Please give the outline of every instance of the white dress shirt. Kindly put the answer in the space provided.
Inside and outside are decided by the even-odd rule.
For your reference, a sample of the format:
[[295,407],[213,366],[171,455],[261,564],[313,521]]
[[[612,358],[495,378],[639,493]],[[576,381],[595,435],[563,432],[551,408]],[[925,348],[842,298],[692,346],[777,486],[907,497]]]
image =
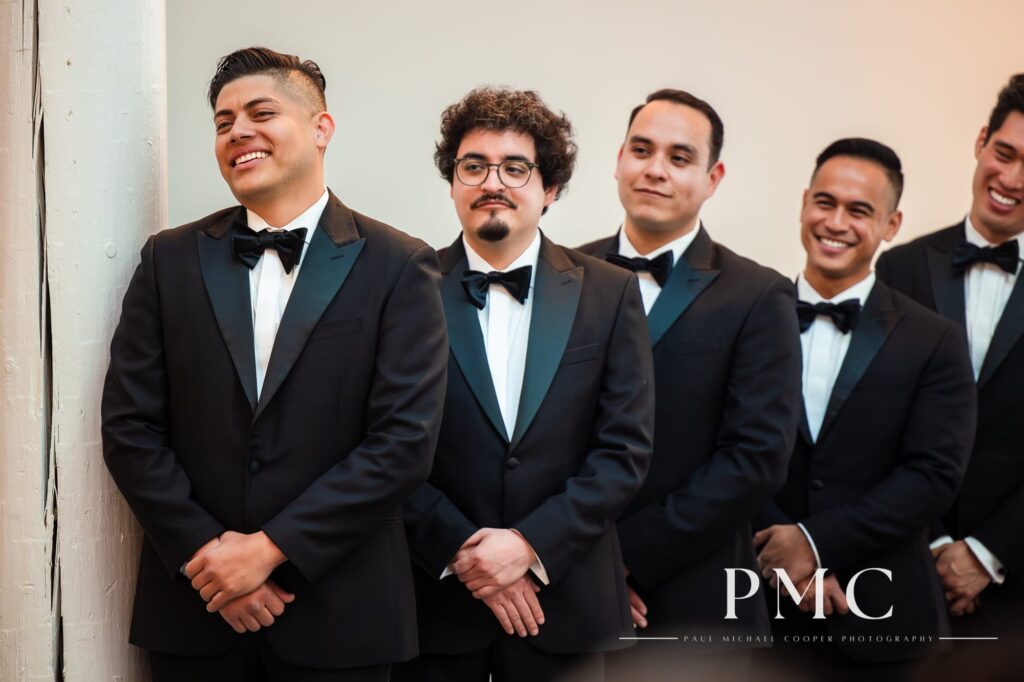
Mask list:
[[[673,255],[673,267],[678,264],[684,253],[695,238],[700,228],[699,221],[696,226],[687,233],[676,239],[655,249],[647,254],[640,254],[633,245],[626,234],[624,227],[619,228],[618,243],[619,254],[625,257],[641,257],[653,259],[667,251],[671,251]],[[650,272],[646,271],[637,272],[642,299],[646,313],[649,313],[661,291],[661,287]]]
[[286,273],[276,250],[266,249],[257,264],[249,273],[250,295],[253,317],[257,399],[261,393],[276,334],[299,272],[306,251],[328,201],[329,195],[326,189],[316,202],[294,220],[282,227],[272,227],[261,217],[247,208],[247,225],[255,232],[266,230],[274,232],[303,228],[307,229],[302,254],[290,273]]
[[[506,267],[496,271],[504,272],[531,265],[530,293],[521,305],[501,284],[490,284],[485,306],[477,312],[493,385],[507,435],[511,439],[514,432],[523,384],[534,296],[534,286],[541,241],[539,229],[534,239],[521,255]],[[463,236],[469,269],[485,273],[496,270],[484,258],[476,253]],[[530,569],[545,586],[550,583],[541,559],[535,555]],[[453,573],[447,566],[441,574],[442,579]]]
[[[965,313],[970,354],[976,380],[979,375],[997,325],[1013,290],[1020,272],[1008,273],[992,263],[975,263],[970,266],[964,275]],[[1005,570],[1003,564],[982,543],[972,536],[963,539],[997,585],[1005,581]],[[965,237],[967,242],[982,247],[993,247],[998,246],[988,241],[976,230],[969,215],[965,219]],[[954,541],[947,535],[936,539],[931,544],[932,549]],[[1019,236],[1011,239],[1019,241]]]
[[[803,371],[802,376],[803,395],[809,430],[812,439],[816,443],[835,383],[850,345],[854,330],[844,334],[835,325],[830,317],[819,314],[801,337]],[[856,300],[863,306],[874,285],[876,277],[873,271],[866,278],[831,298],[826,299],[809,284],[802,275],[798,277],[797,284],[798,299],[813,305],[820,302],[837,303],[852,299]],[[812,537],[802,523],[798,523],[812,548],[818,568],[822,567],[819,555]]]

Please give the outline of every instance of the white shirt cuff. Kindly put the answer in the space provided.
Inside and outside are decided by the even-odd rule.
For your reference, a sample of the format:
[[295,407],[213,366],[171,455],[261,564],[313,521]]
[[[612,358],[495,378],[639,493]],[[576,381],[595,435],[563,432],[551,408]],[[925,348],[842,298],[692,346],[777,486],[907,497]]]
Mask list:
[[802,531],[811,547],[815,560],[817,568],[823,568],[822,563],[815,544],[810,534],[802,523],[797,523],[798,528]]
[[446,566],[439,579],[442,580],[447,577],[451,575],[454,575],[454,573],[450,568],[449,566]]
[[[550,584],[549,578],[543,565],[539,557],[530,545],[531,552],[534,554],[534,560],[530,565],[529,569],[537,578],[542,584],[546,586]],[[522,537],[529,547],[529,541],[517,530],[513,528],[509,530]]]
[[930,543],[929,548],[930,550],[934,550],[940,547],[953,542],[953,538],[949,534],[943,535],[937,538]]
[[964,541],[978,560],[984,567],[991,577],[994,583],[1001,584],[1005,581],[1005,568],[998,558],[993,554],[978,540],[972,536],[968,536]]

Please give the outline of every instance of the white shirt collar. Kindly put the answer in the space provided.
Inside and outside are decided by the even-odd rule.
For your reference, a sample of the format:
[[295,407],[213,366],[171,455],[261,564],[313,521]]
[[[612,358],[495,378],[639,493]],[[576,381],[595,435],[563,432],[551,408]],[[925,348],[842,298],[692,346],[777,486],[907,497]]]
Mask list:
[[[678,238],[655,249],[642,257],[652,259],[667,251],[671,251],[673,255],[673,264],[678,263],[687,249],[692,243],[701,227],[699,220],[695,227],[685,234]],[[622,225],[618,234],[618,247],[620,255],[631,258],[641,256],[629,239]]]
[[[974,226],[969,213],[968,213],[964,220],[965,226],[965,238],[967,242],[980,247],[994,247],[999,246],[988,241]],[[1018,240],[1021,235],[1015,235],[1006,241]]]
[[469,269],[485,273],[492,271],[504,272],[525,266],[531,266],[531,289],[535,279],[541,241],[541,236],[539,228],[532,243],[507,267],[497,270],[473,249],[463,235],[462,239],[465,248]]
[[293,229],[303,227],[307,228],[306,242],[308,243],[314,231],[318,224],[329,198],[328,192],[326,188],[320,198],[301,214],[286,225],[281,227],[272,227],[261,217],[253,211],[247,208],[247,226],[255,232],[270,229],[276,231]]
[[824,298],[816,289],[807,282],[802,273],[797,278],[798,299],[813,304],[821,302],[840,302],[851,299],[855,299],[863,305],[875,283],[876,275],[872,270],[864,279],[829,299]]

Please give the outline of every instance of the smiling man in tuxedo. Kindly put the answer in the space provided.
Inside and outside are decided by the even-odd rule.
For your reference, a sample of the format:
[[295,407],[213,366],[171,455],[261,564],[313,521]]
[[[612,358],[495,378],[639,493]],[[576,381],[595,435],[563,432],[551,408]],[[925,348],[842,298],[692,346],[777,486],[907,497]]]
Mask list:
[[[796,285],[803,357],[803,417],[785,485],[755,522],[759,566],[778,591],[782,617],[771,620],[777,647],[820,638],[798,654],[788,649],[785,658],[811,664],[823,679],[903,679],[910,661],[934,650],[935,643],[908,643],[899,636],[949,636],[949,626],[941,587],[928,551],[928,529],[951,505],[968,459],[975,426],[975,392],[962,328],[877,281],[870,264],[880,243],[893,239],[903,221],[898,205],[903,183],[900,159],[892,149],[872,139],[850,138],[836,141],[819,154],[801,209],[801,239],[808,258]],[[818,568],[829,571],[821,584],[824,620],[814,618],[816,589],[811,577]],[[782,568],[803,598],[799,607],[773,570]],[[772,612],[776,610],[776,591],[765,589]]]
[[215,153],[222,175],[241,204],[149,238],[125,296],[120,323],[115,331],[102,403],[104,452],[108,468],[142,526],[144,536],[130,640],[149,652],[154,680],[268,680],[350,682],[388,679],[389,664],[417,654],[411,572],[401,514],[403,501],[429,474],[443,402],[447,348],[435,253],[422,242],[347,208],[324,186],[323,159],[335,127],[324,100],[325,81],[316,64],[263,48],[248,48],[223,57],[210,84],[209,99],[214,111]]
[[541,216],[566,188],[576,159],[570,121],[548,109],[535,92],[482,88],[445,110],[435,161],[450,190],[463,233],[441,253],[442,291],[451,350],[445,411],[431,479],[405,505],[415,570],[421,657],[396,669],[396,679],[412,682],[504,682],[602,681],[603,652],[628,645],[632,631],[615,521],[640,486],[648,466],[653,426],[652,362],[641,300],[634,275],[553,243],[537,228]]
[[933,529],[932,545],[936,568],[944,584],[955,635],[1000,636],[1018,628],[1024,608],[1024,438],[1017,402],[1024,382],[1024,286],[1020,278],[1020,236],[1024,231],[1024,73],[1012,76],[975,141],[976,166],[972,182],[973,201],[963,221],[890,250],[878,258],[878,277],[898,290],[965,327],[978,391],[978,428],[969,466],[954,507]]

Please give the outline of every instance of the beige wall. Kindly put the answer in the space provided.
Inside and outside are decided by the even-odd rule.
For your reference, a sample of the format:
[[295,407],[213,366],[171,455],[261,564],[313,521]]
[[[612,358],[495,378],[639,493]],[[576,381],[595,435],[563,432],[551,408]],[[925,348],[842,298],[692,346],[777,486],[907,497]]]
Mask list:
[[237,48],[257,43],[317,60],[326,74],[329,106],[340,125],[327,157],[329,184],[347,204],[441,246],[456,236],[457,224],[448,193],[430,160],[441,110],[476,85],[491,83],[538,90],[553,107],[564,110],[575,124],[580,148],[578,167],[566,196],[545,216],[541,226],[557,241],[571,245],[612,232],[622,218],[612,174],[628,111],[650,91],[667,85],[687,89],[711,102],[726,121],[726,179],[704,210],[704,220],[719,241],[791,275],[803,264],[797,229],[799,199],[817,153],[837,136],[872,136],[892,145],[903,158],[907,179],[903,240],[958,220],[969,204],[973,141],[1007,76],[1024,69],[1020,37],[1024,6],[1020,0],[864,0],[855,3],[808,0],[698,2],[691,0],[604,3],[580,0],[520,0],[502,3],[396,0],[373,7],[370,3],[309,0],[299,2],[176,0],[168,3],[169,217],[173,226],[233,203],[212,158],[213,129],[203,93],[218,57]]

